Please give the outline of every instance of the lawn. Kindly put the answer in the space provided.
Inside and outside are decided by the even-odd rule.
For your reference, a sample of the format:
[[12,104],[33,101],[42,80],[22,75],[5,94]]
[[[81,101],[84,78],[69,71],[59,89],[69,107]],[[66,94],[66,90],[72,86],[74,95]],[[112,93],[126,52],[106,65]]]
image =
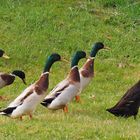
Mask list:
[[[2,116],[0,116],[0,140],[23,140],[27,139],[34,140],[113,140],[140,140],[140,112],[135,120],[131,117],[127,119],[122,118],[118,118],[106,112],[106,108],[112,107],[128,89],[140,79],[140,26],[140,4],[139,0],[58,0],[0,0],[0,48],[5,50],[5,52],[12,58],[8,60],[0,58],[0,67],[2,72],[10,72],[16,69],[24,70],[26,73],[26,78],[28,85],[29,85],[38,79],[43,69],[45,62],[47,56],[54,52],[58,53],[65,58],[70,61],[74,52],[78,50],[84,50],[89,55],[92,46],[94,42],[101,41],[112,50],[108,51],[100,51],[96,57],[95,66],[95,77],[87,88],[81,93],[81,103],[77,103],[74,101],[69,104],[69,113],[65,114],[60,110],[53,112],[46,109],[40,105],[37,108],[31,121],[28,116],[24,116],[23,121]],[[0,101],[0,108],[4,108],[27,87],[17,78],[13,85],[4,88],[0,90],[0,94],[6,99]],[[59,62],[54,64],[51,70],[49,91],[60,81],[64,79],[70,70],[70,64],[66,64],[62,62]],[[80,61],[79,68],[83,65],[86,60],[84,59]],[[95,99],[90,98],[95,94]]]

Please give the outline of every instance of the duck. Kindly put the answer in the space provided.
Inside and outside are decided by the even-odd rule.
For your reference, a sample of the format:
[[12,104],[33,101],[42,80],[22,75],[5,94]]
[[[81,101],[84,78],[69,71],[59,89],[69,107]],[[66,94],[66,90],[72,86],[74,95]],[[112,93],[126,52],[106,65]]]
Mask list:
[[7,55],[6,54],[4,50],[0,49],[0,57],[2,57],[6,59],[7,59],[11,58]]
[[0,75],[0,88],[4,88],[3,87],[11,85],[14,81],[16,77],[16,76],[20,78],[23,82],[25,84],[26,84],[25,77],[25,73],[23,71],[19,70],[15,70],[11,73],[10,74],[1,72]]
[[106,46],[101,42],[96,42],[93,46],[91,52],[90,51],[90,56],[82,67],[81,67],[79,71],[80,75],[80,92],[78,92],[78,93],[75,97],[76,101],[79,102],[80,102],[80,95],[83,90],[87,87],[92,80],[94,76],[94,62],[96,55],[97,54],[99,50],[106,49],[108,49],[109,51],[110,48]]
[[136,115],[137,116],[140,104],[140,79],[136,84],[131,87],[124,95],[117,103],[116,105],[110,108],[109,108],[105,110],[112,114],[118,117],[122,117],[127,118],[133,116],[134,116],[134,119],[136,119]]
[[28,87],[12,102],[11,102],[7,108],[0,111],[0,115],[4,115],[13,118],[19,118],[21,120],[24,115],[29,115],[30,119],[34,118],[33,117],[33,112],[35,111],[36,107],[44,98],[49,85],[49,72],[51,67],[54,62],[59,61],[61,60],[61,56],[55,52],[48,57],[46,62],[45,65],[44,69],[41,75],[38,80],[34,83],[32,84]]
[[83,51],[77,51],[72,58],[71,65],[71,69],[68,75],[64,80],[57,84],[54,88],[44,99],[41,103],[43,106],[51,110],[54,110],[63,109],[63,110],[66,114],[68,111],[68,106],[69,102],[71,102],[77,93],[80,89],[80,77],[78,67],[78,63],[80,59],[85,58],[86,58],[86,53]]

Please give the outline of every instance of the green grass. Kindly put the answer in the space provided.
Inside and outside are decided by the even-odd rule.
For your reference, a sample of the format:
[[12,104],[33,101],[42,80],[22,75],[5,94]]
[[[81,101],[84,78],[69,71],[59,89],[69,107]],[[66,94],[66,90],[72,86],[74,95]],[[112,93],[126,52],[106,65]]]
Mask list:
[[[76,0],[78,1],[70,0],[66,1],[62,0],[51,0],[0,0],[0,48],[4,49],[11,58],[10,60],[1,59],[0,64],[1,71],[6,72],[10,72],[15,69],[20,69],[25,71],[27,76],[27,83],[29,84],[37,80],[42,71],[46,57],[53,52],[57,52],[67,59],[70,60],[73,53],[77,50],[85,50],[89,54],[93,42],[99,41],[103,41],[105,45],[110,47],[112,51],[102,51],[98,54],[95,65],[95,77],[88,88],[81,93],[82,103],[78,104],[73,101],[69,106],[69,112],[66,116],[61,110],[54,112],[52,112],[39,105],[34,115],[34,119],[32,121],[26,115],[23,121],[15,120],[2,116],[0,116],[0,139],[5,140],[19,140],[23,139],[38,140],[114,140],[140,140],[140,131],[140,113],[136,121],[132,117],[127,119],[121,118],[117,118],[105,111],[105,109],[114,105],[126,91],[128,89],[139,80],[140,74],[139,72],[140,68],[140,16],[140,2],[137,0],[90,0]],[[27,87],[17,78],[13,85],[4,88],[0,90],[0,94],[6,97],[7,101],[0,101],[0,106],[1,108],[5,107]],[[59,63],[53,65],[50,77],[50,84],[49,91],[60,81],[66,76],[70,68],[69,64]],[[95,100],[89,98],[93,95],[96,96]],[[85,60],[81,60],[80,65],[81,67]],[[117,66],[119,65],[124,67],[122,68]]]

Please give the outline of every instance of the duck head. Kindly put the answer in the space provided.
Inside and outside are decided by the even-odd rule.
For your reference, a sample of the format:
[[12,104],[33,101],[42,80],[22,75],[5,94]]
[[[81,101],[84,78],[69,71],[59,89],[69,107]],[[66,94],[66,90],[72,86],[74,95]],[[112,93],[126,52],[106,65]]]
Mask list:
[[59,55],[60,54],[54,53],[50,55],[47,59],[44,69],[43,73],[48,72],[49,72],[51,67],[54,62],[59,61],[61,60],[61,56]]
[[0,57],[2,57],[6,59],[9,59],[10,57],[6,55],[4,51],[1,49],[0,50]]
[[12,75],[17,76],[21,79],[22,79],[23,83],[26,84],[25,77],[25,73],[22,71],[18,70],[14,70],[12,73]]
[[86,58],[86,53],[83,51],[77,51],[72,58],[71,67],[71,68],[77,65],[78,65],[79,60],[83,58]]
[[97,42],[93,45],[90,55],[90,57],[95,57],[98,51],[102,49],[109,49],[107,50],[111,49],[107,47],[101,42]]

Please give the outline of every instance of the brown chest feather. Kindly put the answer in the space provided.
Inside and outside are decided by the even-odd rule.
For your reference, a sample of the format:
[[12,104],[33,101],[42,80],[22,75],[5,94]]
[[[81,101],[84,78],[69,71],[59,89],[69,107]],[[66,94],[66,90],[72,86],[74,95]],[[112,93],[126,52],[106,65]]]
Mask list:
[[43,75],[42,75],[38,81],[36,83],[35,89],[37,93],[41,94],[43,92],[41,91],[46,91],[48,89],[49,81],[49,74],[48,73]]
[[3,74],[2,73],[1,78],[5,81],[6,85],[9,85],[13,83],[15,79],[15,77],[11,75],[7,74]]
[[71,82],[80,82],[80,79],[78,67],[73,67],[75,68],[72,68],[70,72],[68,77]]
[[83,77],[93,77],[94,73],[94,60],[92,59],[91,59],[87,60],[87,61],[82,68],[81,73]]

